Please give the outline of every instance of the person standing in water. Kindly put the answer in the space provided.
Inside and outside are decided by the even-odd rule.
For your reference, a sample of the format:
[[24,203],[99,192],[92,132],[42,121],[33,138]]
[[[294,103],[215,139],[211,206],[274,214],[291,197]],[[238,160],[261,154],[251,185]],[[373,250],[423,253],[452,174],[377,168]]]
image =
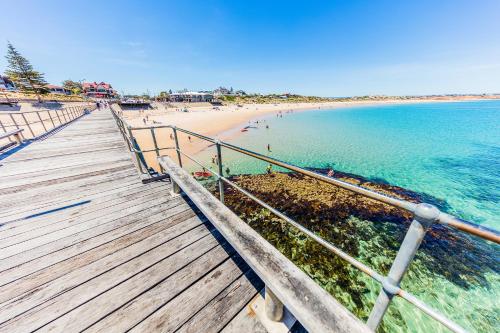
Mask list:
[[267,174],[271,174],[272,172],[272,166],[273,165],[269,164],[266,169]]
[[271,149],[270,144],[267,144],[267,148],[268,152],[271,152]]

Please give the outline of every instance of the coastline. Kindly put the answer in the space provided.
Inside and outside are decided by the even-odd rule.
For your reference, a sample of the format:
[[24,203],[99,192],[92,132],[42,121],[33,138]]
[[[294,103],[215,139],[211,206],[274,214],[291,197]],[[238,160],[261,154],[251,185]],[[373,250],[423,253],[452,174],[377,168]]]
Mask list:
[[[182,112],[183,107],[165,107],[161,104],[155,103],[156,109],[141,111],[135,110],[122,112],[130,125],[139,127],[145,125],[143,120],[147,118],[146,125],[172,125],[221,140],[227,140],[242,134],[239,130],[250,123],[267,116],[281,112],[305,112],[347,108],[345,107],[407,104],[475,101],[486,100],[496,100],[492,98],[441,98],[432,99],[412,99],[408,100],[396,99],[361,101],[342,101],[311,103],[249,104],[238,106],[234,104],[220,106],[218,110],[214,110],[210,104],[185,107],[189,112]],[[179,133],[178,137],[180,146],[184,153],[194,156],[211,145],[201,139],[193,138],[189,139],[187,135]],[[153,144],[149,131],[137,131],[133,133],[143,149],[153,148]],[[150,165],[157,166],[155,154],[146,154],[146,159]],[[165,129],[164,136],[169,137],[171,131]],[[175,157],[172,151],[167,151],[166,156]]]

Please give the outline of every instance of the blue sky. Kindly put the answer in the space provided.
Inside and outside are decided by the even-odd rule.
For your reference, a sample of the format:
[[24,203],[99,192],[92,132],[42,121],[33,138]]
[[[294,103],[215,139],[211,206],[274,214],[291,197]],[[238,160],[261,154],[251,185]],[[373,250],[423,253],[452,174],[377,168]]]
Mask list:
[[[213,89],[220,85],[256,92],[287,92],[325,96],[423,94],[500,92],[500,0],[462,1],[332,1],[91,1],[0,1],[3,14],[0,20],[0,54],[5,54],[7,40],[11,41],[51,83],[58,84],[65,79],[96,81],[109,81],[120,92],[130,93],[157,92],[170,89]],[[0,57],[0,73],[5,69],[6,60]]]

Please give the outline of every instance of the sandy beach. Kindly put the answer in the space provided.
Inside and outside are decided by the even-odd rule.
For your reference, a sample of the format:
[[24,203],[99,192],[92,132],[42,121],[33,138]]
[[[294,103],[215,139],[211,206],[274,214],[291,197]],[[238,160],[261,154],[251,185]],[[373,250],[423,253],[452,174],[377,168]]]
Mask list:
[[[407,100],[387,100],[311,103],[248,104],[219,106],[216,110],[210,103],[203,104],[199,103],[192,106],[188,104],[180,104],[173,107],[167,107],[159,103],[153,103],[154,109],[141,111],[137,110],[123,112],[124,117],[130,125],[134,127],[160,125],[172,125],[221,140],[229,140],[236,135],[245,135],[240,130],[255,120],[268,115],[282,113],[285,117],[287,112],[312,112],[324,109],[334,109],[347,107],[389,104],[396,104],[465,101],[463,100],[474,100],[474,98],[460,98],[415,99]],[[179,133],[179,143],[182,150],[192,157],[210,145],[206,142],[196,138],[189,138],[184,133]],[[134,135],[143,150],[154,148],[150,130],[135,130]],[[157,130],[159,148],[174,147],[174,142],[170,137],[171,129]],[[149,165],[157,166],[155,153],[150,153],[145,155]],[[162,154],[174,157],[173,150],[164,150]]]

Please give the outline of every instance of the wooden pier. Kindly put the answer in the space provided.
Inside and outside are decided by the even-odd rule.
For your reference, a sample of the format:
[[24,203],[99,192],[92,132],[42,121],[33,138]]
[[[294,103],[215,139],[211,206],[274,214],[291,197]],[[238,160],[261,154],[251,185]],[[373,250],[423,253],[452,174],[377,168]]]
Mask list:
[[0,162],[0,332],[121,332],[130,330],[134,332],[265,332],[264,328],[249,311],[248,304],[264,287],[263,282],[186,196],[172,194],[172,186],[168,181],[143,184],[110,111],[96,111],[77,120],[44,139],[33,142]]

